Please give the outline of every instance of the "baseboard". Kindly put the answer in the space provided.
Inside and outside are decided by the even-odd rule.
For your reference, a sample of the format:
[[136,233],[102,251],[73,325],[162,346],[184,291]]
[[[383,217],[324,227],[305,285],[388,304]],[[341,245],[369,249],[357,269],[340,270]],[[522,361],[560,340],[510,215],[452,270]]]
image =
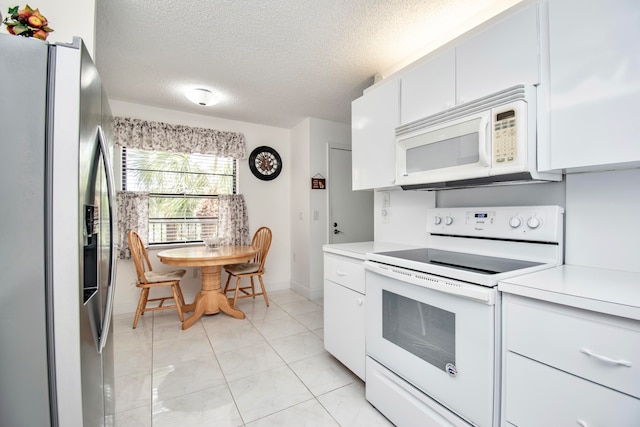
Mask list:
[[290,284],[290,289],[308,299],[312,299],[310,297],[310,292],[309,288],[298,283],[292,281]]

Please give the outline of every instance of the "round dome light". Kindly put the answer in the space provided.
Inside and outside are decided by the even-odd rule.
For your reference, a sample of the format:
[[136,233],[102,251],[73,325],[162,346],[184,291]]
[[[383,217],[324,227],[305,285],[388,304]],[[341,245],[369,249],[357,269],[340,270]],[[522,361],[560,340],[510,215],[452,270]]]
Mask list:
[[198,88],[196,89],[192,89],[186,92],[185,95],[189,100],[195,104],[203,106],[209,106],[214,105],[220,101],[210,90]]

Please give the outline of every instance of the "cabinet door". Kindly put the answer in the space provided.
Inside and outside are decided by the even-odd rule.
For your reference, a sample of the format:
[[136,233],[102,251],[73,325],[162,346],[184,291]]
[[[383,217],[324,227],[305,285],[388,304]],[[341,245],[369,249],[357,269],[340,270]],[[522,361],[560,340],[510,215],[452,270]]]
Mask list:
[[507,16],[475,35],[459,44],[456,48],[456,82],[457,90],[456,99],[457,103],[466,102],[518,84],[539,84],[538,47],[538,10],[536,4],[531,4],[525,8]]
[[455,105],[455,50],[451,48],[440,53],[402,74],[401,79],[401,124],[405,124],[451,108]]
[[640,145],[638,141],[640,126],[638,101],[640,90],[640,8],[637,0],[596,0],[588,2],[588,6],[580,0],[555,0],[549,2],[551,144],[553,169],[587,168],[607,165],[625,167],[624,162],[638,162],[640,158]]
[[324,341],[325,349],[338,359],[348,368],[364,381],[365,379],[365,312],[364,308],[365,296],[328,280],[324,280]]
[[395,179],[395,129],[399,123],[399,80],[395,78],[388,82],[385,82],[367,92],[352,103],[352,186],[353,190],[393,187]]

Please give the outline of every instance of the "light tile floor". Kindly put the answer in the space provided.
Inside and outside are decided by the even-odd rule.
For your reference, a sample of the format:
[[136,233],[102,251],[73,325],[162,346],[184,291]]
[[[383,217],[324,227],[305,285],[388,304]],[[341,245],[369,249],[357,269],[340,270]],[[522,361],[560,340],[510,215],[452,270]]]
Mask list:
[[393,426],[364,399],[364,383],[323,349],[323,314],[322,301],[311,301],[288,290],[269,293],[271,306],[267,308],[262,298],[240,300],[238,306],[246,313],[246,319],[238,320],[224,314],[205,316],[186,331],[181,330],[177,314],[174,310],[155,311],[142,316],[135,331],[132,327],[133,314],[114,317],[116,410],[116,427],[138,426],[145,427],[179,426],[184,427],[209,426],[227,427],[308,426]]

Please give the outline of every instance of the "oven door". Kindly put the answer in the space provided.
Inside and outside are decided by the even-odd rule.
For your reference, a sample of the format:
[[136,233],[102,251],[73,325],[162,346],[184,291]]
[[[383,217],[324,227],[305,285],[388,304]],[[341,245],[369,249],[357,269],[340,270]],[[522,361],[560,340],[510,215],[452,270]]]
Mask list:
[[494,400],[497,387],[495,376],[496,368],[496,343],[497,290],[489,288],[366,261],[365,266],[366,270],[366,349],[367,355],[424,393],[462,418],[476,425],[489,426],[493,424],[495,412]]

